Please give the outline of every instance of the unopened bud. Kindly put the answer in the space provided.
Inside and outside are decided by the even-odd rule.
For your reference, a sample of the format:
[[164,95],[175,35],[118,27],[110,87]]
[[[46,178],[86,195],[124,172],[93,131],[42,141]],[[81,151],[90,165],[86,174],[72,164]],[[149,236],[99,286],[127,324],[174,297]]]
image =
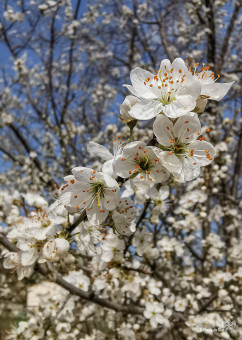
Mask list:
[[129,113],[132,107],[139,102],[139,99],[137,97],[130,95],[128,95],[123,102],[120,107],[120,113],[119,118],[123,121],[127,123],[132,121],[135,120]]
[[202,114],[204,112],[207,102],[207,98],[203,97],[205,96],[201,96],[197,99],[196,104],[196,106],[194,110],[194,112],[196,112],[198,114]]

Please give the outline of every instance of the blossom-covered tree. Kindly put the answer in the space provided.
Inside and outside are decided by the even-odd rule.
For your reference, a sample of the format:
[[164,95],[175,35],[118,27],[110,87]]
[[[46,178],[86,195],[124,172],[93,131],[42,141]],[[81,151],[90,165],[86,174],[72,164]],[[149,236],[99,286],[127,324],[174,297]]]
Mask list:
[[0,236],[1,266],[0,282],[1,338],[6,339],[126,339],[238,339],[242,336],[241,305],[241,286],[242,272],[240,227],[241,193],[241,87],[240,13],[241,3],[236,1],[207,0],[169,1],[110,0],[100,1],[5,0],[1,3],[0,25],[1,61],[0,108],[1,140],[0,151],[2,166],[0,198],[1,218]]

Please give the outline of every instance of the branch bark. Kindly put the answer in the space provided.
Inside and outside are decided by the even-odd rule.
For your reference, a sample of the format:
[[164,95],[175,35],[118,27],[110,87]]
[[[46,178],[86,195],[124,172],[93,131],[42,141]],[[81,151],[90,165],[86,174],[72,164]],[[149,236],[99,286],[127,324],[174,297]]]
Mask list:
[[236,202],[237,197],[239,180],[241,173],[241,163],[242,157],[241,159],[242,141],[242,127],[241,127],[239,139],[238,144],[237,153],[234,170],[233,179],[232,190],[232,194]]
[[218,61],[217,72],[220,73],[223,66],[224,62],[229,46],[229,42],[234,29],[235,22],[239,14],[239,12],[241,7],[241,3],[239,0],[236,4],[232,15],[228,27],[224,40],[223,45],[221,49],[219,59]]

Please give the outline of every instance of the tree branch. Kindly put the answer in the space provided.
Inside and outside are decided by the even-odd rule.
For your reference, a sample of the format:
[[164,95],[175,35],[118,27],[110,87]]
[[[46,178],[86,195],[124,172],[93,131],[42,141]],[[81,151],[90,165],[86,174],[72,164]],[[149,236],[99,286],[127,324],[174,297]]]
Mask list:
[[[67,108],[69,104],[69,98],[70,90],[71,80],[73,69],[73,57],[74,43],[74,39],[72,39],[69,52],[69,67],[67,79],[66,84],[66,91],[63,108],[62,109],[61,119],[60,123],[63,124],[64,124],[64,118]],[[78,15],[79,8],[81,4],[81,0],[78,0],[77,3],[75,11],[73,20],[76,20]],[[73,37],[76,33],[76,27],[74,27],[73,32]]]
[[241,163],[242,157],[241,159],[242,141],[242,126],[240,132],[240,133],[237,150],[237,154],[234,169],[233,179],[232,190],[232,194],[235,200],[237,199],[238,187],[239,180],[241,173]]
[[86,211],[84,210],[76,219],[71,225],[68,230],[69,234],[71,234],[71,233],[79,224],[85,220],[86,216]]
[[241,6],[241,2],[239,0],[236,4],[232,15],[228,27],[224,40],[223,45],[221,49],[218,61],[217,71],[219,74],[221,70],[224,63],[225,57],[227,53],[229,46],[229,41],[233,32],[234,27],[236,19],[237,19]]
[[202,261],[200,262],[204,261],[203,257],[202,257],[198,254],[196,252],[189,244],[185,242],[185,246],[188,248],[192,255],[200,261]]

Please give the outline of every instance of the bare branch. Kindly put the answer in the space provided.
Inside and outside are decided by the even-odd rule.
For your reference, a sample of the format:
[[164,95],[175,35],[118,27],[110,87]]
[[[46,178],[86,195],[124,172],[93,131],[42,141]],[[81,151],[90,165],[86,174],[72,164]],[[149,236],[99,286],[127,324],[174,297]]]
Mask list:
[[237,19],[241,6],[241,1],[237,1],[239,2],[236,2],[234,10],[230,20],[224,40],[223,45],[221,49],[220,54],[218,60],[217,72],[220,73],[221,70],[224,63],[225,58],[229,47],[229,42],[234,29],[235,22]]

